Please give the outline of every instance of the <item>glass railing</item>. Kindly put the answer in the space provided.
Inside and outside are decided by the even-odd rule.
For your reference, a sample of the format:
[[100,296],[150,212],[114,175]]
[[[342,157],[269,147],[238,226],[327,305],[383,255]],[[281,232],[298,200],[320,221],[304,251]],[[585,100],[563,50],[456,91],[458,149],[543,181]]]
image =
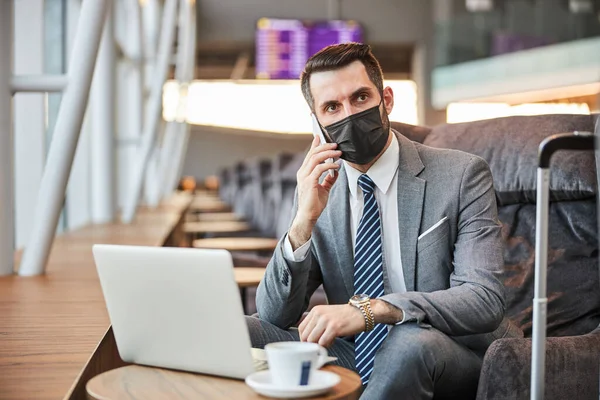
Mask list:
[[547,0],[541,1],[507,0],[503,7],[486,12],[461,13],[446,21],[437,23],[435,37],[435,58],[436,66],[445,66],[534,48],[581,39],[600,36],[600,11],[595,9],[585,12],[574,13],[569,8],[567,1]]

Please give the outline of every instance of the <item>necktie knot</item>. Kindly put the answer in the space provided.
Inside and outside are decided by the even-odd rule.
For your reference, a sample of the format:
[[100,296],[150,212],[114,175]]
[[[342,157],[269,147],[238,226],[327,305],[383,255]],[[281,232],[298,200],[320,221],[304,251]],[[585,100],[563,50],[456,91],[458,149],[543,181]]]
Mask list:
[[365,194],[371,194],[373,193],[375,189],[375,185],[371,178],[367,175],[366,174],[362,174],[359,178],[358,180],[358,184],[362,190]]

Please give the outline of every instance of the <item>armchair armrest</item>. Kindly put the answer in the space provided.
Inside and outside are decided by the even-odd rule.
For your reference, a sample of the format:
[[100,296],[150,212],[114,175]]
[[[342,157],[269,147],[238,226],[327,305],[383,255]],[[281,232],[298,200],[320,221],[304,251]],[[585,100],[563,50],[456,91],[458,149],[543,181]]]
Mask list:
[[[592,399],[597,400],[599,396],[600,348],[600,327],[589,334],[578,336],[548,338],[546,352],[545,396],[546,400],[582,399]],[[514,339],[510,338],[497,340],[491,344],[485,355],[480,376],[477,396],[477,400],[521,399],[526,400],[530,398],[531,360],[531,339]]]

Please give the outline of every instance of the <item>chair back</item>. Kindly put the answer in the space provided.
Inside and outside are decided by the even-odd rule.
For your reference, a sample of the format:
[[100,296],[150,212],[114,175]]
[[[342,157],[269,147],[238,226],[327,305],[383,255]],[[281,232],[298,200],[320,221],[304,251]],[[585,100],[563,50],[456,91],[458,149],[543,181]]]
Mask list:
[[[534,287],[537,150],[540,142],[549,135],[575,131],[593,131],[598,116],[582,115],[544,115],[511,117],[457,124],[447,124],[434,127],[424,141],[425,145],[462,150],[483,157],[488,163],[492,172],[505,245],[503,279],[507,296],[507,316],[529,336],[531,332],[533,291]],[[598,268],[598,226],[596,200],[598,186],[595,156],[592,152],[562,151],[553,156],[551,167],[548,260],[548,336],[568,336],[589,333],[600,324],[600,277]]]

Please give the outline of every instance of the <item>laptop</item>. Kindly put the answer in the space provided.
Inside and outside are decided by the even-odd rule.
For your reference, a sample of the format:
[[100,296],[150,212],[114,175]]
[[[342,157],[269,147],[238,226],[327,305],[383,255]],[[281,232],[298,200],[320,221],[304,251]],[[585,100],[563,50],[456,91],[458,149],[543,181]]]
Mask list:
[[126,362],[242,379],[262,367],[253,360],[250,341],[238,287],[235,280],[231,255],[228,251],[176,248],[106,245],[93,245],[93,252],[99,277],[120,356]]

